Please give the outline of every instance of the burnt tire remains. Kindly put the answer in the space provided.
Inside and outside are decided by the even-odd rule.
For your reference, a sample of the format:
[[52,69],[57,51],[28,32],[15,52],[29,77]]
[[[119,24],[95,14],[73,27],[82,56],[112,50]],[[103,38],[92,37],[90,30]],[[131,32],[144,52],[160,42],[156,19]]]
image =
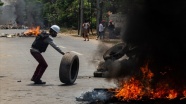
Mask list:
[[79,60],[78,56],[70,52],[67,53],[63,56],[60,64],[59,73],[59,77],[61,82],[69,85],[74,83],[77,77],[79,69]]
[[124,52],[122,52],[126,46],[126,44],[124,43],[119,43],[113,46],[104,53],[103,58],[105,60],[111,59],[112,60],[116,60],[120,58],[124,55]]

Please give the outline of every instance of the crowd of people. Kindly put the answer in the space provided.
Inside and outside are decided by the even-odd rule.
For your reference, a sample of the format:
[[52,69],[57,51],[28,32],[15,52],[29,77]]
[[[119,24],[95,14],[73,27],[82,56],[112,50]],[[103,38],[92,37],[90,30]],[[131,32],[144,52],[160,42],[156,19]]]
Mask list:
[[[96,40],[99,40],[97,39],[102,40],[103,40],[105,36],[105,31],[107,27],[109,34],[108,35],[109,37],[107,38],[113,38],[114,37],[114,33],[115,27],[112,20],[110,20],[108,26],[105,25],[105,21],[103,19],[99,24],[98,30],[100,31],[97,33],[97,37]],[[82,35],[84,39],[84,41],[89,41],[89,36],[90,32],[89,34],[90,27],[90,23],[87,21],[85,21],[82,26],[83,28],[83,33],[82,31],[83,35]]]

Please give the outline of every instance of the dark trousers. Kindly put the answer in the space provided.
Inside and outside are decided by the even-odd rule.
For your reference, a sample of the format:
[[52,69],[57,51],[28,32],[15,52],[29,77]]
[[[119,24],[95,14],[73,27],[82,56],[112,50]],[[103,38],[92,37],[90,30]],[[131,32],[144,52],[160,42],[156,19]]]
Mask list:
[[104,37],[104,31],[101,32],[100,31],[97,37],[98,40],[98,38],[103,39]]
[[33,75],[31,80],[33,81],[37,81],[40,80],[40,79],[48,66],[48,65],[45,60],[41,54],[42,53],[37,52],[33,52],[31,51],[32,56],[37,60],[39,64],[38,65],[36,68],[36,69]]

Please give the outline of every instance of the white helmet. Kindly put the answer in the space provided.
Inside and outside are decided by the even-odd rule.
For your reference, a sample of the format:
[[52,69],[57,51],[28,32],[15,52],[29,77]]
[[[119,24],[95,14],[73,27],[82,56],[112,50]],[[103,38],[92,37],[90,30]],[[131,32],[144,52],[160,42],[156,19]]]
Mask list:
[[50,28],[54,30],[55,32],[59,33],[60,31],[60,27],[56,25],[52,25]]

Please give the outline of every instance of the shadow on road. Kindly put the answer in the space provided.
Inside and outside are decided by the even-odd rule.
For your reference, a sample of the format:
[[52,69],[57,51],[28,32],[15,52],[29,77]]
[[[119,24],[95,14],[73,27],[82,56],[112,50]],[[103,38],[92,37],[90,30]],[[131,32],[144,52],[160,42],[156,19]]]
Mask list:
[[61,84],[57,86],[73,86],[77,84],[78,83],[74,83],[72,84],[68,85],[70,84]]
[[54,84],[38,84],[30,83],[32,84],[27,84],[27,86],[54,86]]

